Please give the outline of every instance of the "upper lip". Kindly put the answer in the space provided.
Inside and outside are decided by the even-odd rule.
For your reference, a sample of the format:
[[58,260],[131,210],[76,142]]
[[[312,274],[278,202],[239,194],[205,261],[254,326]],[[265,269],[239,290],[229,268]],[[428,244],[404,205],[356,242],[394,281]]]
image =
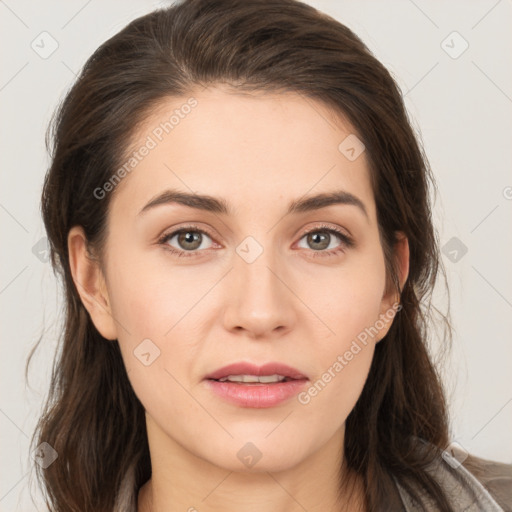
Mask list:
[[206,376],[205,379],[213,379],[217,380],[232,375],[245,375],[266,376],[275,374],[294,379],[307,379],[307,377],[298,370],[285,364],[277,362],[270,362],[260,366],[246,362],[237,362],[218,369]]

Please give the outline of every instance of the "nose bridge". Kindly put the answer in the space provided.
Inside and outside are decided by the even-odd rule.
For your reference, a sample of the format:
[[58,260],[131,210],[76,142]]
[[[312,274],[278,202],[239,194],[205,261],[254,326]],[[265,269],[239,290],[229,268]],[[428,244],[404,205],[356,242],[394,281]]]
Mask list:
[[258,240],[255,236],[249,235],[236,247],[237,256],[235,266],[235,271],[241,275],[241,279],[242,287],[246,286],[248,292],[252,293],[256,292],[268,295],[267,299],[270,299],[275,293],[276,289],[283,285],[281,284],[275,275],[277,265],[277,248],[272,246],[272,237],[267,235],[264,241],[260,235]]
[[248,236],[235,248],[236,254],[233,270],[236,284],[233,290],[234,294],[230,302],[231,308],[230,323],[251,330],[264,331],[287,325],[291,322],[291,293],[285,285],[286,279],[281,270],[283,266],[280,261],[277,247],[272,247],[272,236],[265,236],[265,241],[260,241],[263,236],[259,240],[254,236]]

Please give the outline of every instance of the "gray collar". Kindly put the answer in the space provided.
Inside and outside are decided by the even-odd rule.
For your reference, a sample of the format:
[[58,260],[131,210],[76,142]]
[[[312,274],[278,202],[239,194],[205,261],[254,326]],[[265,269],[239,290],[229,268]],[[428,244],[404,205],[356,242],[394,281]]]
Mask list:
[[[477,478],[456,459],[444,451],[443,457],[437,457],[427,470],[441,486],[450,502],[453,509],[457,511],[472,512],[504,512],[504,510]],[[417,502],[413,500],[408,492],[395,480],[404,508],[404,512],[418,512],[424,510]],[[430,499],[424,498],[425,510],[437,510]]]

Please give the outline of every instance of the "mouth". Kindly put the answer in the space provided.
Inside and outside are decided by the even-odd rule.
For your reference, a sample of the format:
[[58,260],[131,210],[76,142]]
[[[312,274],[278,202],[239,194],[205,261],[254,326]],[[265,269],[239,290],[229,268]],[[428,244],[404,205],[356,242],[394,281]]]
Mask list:
[[226,381],[233,382],[251,384],[263,383],[267,384],[293,380],[303,380],[309,378],[295,368],[279,362],[270,362],[259,366],[248,362],[237,362],[220,368],[209,374],[204,378],[222,382]]
[[210,390],[228,402],[242,407],[259,408],[271,407],[282,403],[298,393],[309,381],[308,377],[296,369],[280,363],[268,363],[262,366],[258,366],[242,362],[232,364],[219,369],[204,378]]
[[218,382],[230,382],[247,385],[264,385],[275,384],[283,382],[287,382],[301,379],[296,379],[276,374],[270,375],[262,375],[260,376],[243,374],[245,375],[229,375],[225,377],[218,379],[208,379],[210,380],[214,380]]

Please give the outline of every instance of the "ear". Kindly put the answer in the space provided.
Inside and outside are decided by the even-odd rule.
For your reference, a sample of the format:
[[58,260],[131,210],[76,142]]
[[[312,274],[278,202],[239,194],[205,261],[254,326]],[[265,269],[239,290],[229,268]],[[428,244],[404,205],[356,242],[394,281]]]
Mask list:
[[[393,249],[393,256],[395,259],[398,272],[398,276],[401,293],[408,277],[409,271],[409,260],[410,256],[408,240],[406,236],[402,231],[396,232],[397,240]],[[382,298],[381,304],[380,317],[385,324],[384,328],[380,330],[376,342],[380,341],[387,333],[391,327],[394,316],[398,311],[397,307],[400,302],[400,294],[392,287],[388,286]]]
[[117,339],[117,331],[111,310],[105,278],[98,262],[91,257],[87,250],[87,239],[81,226],[74,226],[70,231],[68,235],[68,244],[69,260],[72,277],[82,302],[90,315],[92,321],[99,332],[105,338],[111,340]]

